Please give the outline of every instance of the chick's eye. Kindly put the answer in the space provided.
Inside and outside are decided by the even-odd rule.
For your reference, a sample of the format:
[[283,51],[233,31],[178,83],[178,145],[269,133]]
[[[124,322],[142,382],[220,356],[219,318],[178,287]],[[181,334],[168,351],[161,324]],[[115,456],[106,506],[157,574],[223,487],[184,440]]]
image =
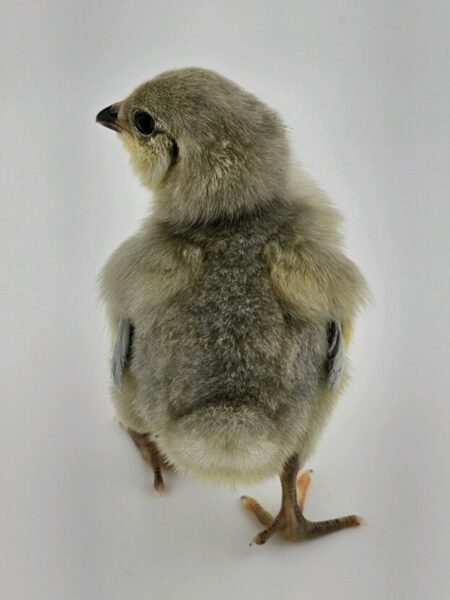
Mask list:
[[142,111],[136,113],[134,117],[134,122],[135,126],[140,133],[144,135],[151,135],[155,128],[155,122],[152,116],[148,113]]

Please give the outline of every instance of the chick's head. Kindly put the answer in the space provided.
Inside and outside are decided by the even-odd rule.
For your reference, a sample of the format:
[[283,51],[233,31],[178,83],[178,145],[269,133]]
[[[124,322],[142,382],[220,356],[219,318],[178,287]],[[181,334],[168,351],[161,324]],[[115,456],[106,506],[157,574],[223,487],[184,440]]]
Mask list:
[[217,219],[237,217],[245,213],[257,211],[273,199],[283,197],[286,189],[289,166],[289,150],[283,124],[277,113],[233,82],[212,71],[198,68],[187,68],[165,72],[138,87],[123,101],[109,106],[97,115],[97,121],[119,133],[126,149],[130,154],[132,164],[143,183],[154,192],[155,208],[163,219],[178,223],[206,222]]

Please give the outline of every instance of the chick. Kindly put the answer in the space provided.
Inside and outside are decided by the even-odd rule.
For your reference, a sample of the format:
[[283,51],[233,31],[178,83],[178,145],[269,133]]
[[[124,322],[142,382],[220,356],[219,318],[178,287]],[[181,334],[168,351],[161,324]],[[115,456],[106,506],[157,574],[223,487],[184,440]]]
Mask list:
[[154,207],[136,234],[122,243],[109,259],[100,276],[101,294],[110,317],[114,339],[112,365],[114,385],[113,396],[118,416],[155,472],[155,489],[163,490],[162,466],[171,465],[188,476],[214,483],[254,483],[279,474],[283,501],[275,519],[252,498],[244,496],[242,501],[266,528],[253,539],[261,545],[276,531],[293,541],[360,524],[360,518],[354,515],[314,523],[303,516],[303,501],[310,479],[308,471],[298,476],[299,467],[309,458],[319,435],[348,377],[345,351],[356,314],[367,297],[367,286],[357,266],[343,254],[339,215],[316,185],[292,162],[283,123],[277,113],[237,85],[214,72],[196,67],[165,72],[137,88],[123,101],[107,107],[96,116],[99,123],[118,132],[140,179],[153,192]]

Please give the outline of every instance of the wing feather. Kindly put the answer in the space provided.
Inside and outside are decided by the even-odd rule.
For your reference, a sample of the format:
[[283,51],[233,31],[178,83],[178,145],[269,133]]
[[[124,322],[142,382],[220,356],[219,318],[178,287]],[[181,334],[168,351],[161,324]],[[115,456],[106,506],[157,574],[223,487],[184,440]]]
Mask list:
[[120,319],[115,345],[113,352],[111,367],[112,377],[114,384],[119,391],[122,386],[124,371],[131,356],[132,345],[132,341],[134,329],[132,322],[128,319]]

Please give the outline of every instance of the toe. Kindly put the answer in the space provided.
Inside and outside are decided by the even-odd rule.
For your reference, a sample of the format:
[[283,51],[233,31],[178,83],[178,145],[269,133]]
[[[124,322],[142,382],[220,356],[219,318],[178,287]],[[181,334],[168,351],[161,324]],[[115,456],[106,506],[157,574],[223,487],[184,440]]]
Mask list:
[[271,514],[266,511],[255,499],[249,496],[244,496],[240,497],[246,509],[255,514],[257,518],[263,525],[268,526],[273,522],[273,518]]
[[301,473],[298,477],[296,483],[297,490],[298,496],[298,503],[301,510],[303,511],[304,504],[306,496],[307,491],[311,482],[311,475],[313,471],[310,469]]

